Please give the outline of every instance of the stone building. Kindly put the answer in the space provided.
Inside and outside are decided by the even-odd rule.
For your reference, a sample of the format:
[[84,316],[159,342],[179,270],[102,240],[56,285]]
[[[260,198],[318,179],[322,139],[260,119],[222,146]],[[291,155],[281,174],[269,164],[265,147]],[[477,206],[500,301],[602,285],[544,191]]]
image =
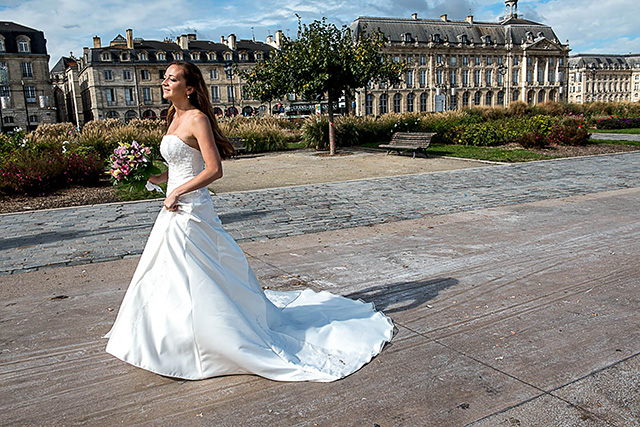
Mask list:
[[617,55],[613,54],[577,54],[569,57],[569,102],[580,104],[599,101],[604,102],[640,102],[640,54]]
[[57,113],[57,122],[70,122],[77,126],[81,126],[84,124],[80,89],[78,75],[79,60],[72,55],[69,57],[62,57],[51,70],[51,78],[53,86],[53,95]]
[[46,40],[43,32],[11,22],[0,21],[0,116],[1,130],[5,132],[19,127],[26,130],[31,130],[43,123],[54,123],[56,119],[55,111],[50,104],[52,97],[52,89],[48,64],[49,58],[46,47]]
[[237,65],[241,71],[266,58],[280,45],[283,36],[280,30],[265,43],[249,40],[237,40],[234,34],[217,42],[198,40],[195,34],[180,35],[176,40],[153,41],[133,37],[133,30],[127,29],[125,38],[119,35],[106,46],[102,45],[100,37],[94,36],[92,48],[85,47],[79,62],[79,73],[78,77],[82,116],[84,122],[95,119],[116,118],[127,120],[134,118],[165,118],[169,107],[169,102],[162,97],[161,84],[167,66],[174,60],[185,60],[197,64],[202,71],[209,89],[214,111],[220,115],[243,115],[263,114],[269,108],[245,96],[241,79],[233,66]]
[[401,84],[390,87],[384,82],[373,82],[356,93],[356,114],[383,114],[387,112],[431,112],[473,106],[507,106],[510,102],[519,101],[535,104],[550,100],[566,101],[568,59],[569,46],[561,43],[550,26],[519,18],[517,12],[517,0],[505,0],[505,18],[500,23],[475,22],[472,15],[462,21],[449,20],[447,15],[442,15],[439,20],[419,19],[416,13],[409,19],[359,17],[350,26],[356,40],[364,31],[382,31],[389,40],[385,49],[395,61],[406,61],[409,68]]

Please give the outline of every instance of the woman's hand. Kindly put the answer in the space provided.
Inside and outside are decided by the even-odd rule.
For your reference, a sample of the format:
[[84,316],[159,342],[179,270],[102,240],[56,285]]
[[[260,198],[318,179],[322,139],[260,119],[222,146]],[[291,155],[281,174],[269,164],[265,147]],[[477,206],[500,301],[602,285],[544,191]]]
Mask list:
[[177,195],[175,190],[174,190],[165,198],[164,202],[164,206],[168,211],[173,212],[177,211],[178,207],[178,203],[179,195]]

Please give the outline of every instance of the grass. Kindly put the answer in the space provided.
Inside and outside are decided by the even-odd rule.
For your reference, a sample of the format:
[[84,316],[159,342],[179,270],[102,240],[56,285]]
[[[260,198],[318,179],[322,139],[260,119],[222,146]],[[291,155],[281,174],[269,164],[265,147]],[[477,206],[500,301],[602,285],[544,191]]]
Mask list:
[[622,134],[640,134],[640,128],[631,128],[627,129],[599,129],[593,130],[593,133],[601,133]]
[[591,139],[589,143],[595,144],[616,145],[635,146],[640,147],[640,141],[633,141],[613,140],[612,140]]
[[[428,155],[456,157],[480,160],[503,162],[520,162],[551,159],[553,157],[537,153],[524,149],[505,149],[498,147],[483,147],[459,145],[433,144],[427,148],[426,152]],[[378,144],[385,144],[389,142],[377,142],[373,143],[366,143],[362,147],[373,148],[378,148]]]

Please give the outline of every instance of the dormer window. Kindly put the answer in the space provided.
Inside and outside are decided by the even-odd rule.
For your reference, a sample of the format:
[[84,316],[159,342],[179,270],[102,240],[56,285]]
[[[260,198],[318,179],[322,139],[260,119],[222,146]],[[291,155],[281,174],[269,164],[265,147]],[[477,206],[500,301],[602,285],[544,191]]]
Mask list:
[[209,61],[215,61],[216,59],[216,53],[214,52],[210,52],[209,51],[208,56]]
[[174,56],[176,60],[182,60],[182,54],[180,53],[175,53],[175,55]]
[[157,60],[160,61],[166,61],[166,54],[164,52],[160,52],[158,53],[157,54]]
[[140,52],[139,56],[139,60],[142,61],[146,61],[148,60],[148,56],[147,52]]
[[124,61],[128,61],[130,60],[130,56],[128,52],[123,52],[121,55],[121,60]]
[[18,52],[25,53],[30,52],[30,42],[28,38],[23,36],[18,39]]
[[101,56],[102,61],[111,61],[111,56],[110,52],[103,52]]
[[224,54],[224,57],[225,61],[231,61],[232,57],[232,54],[229,52],[228,52]]
[[491,36],[488,36],[488,34],[485,38],[485,43],[488,45],[490,45],[492,42]]
[[440,34],[434,34],[433,37],[433,41],[437,43],[441,42]]
[[244,52],[240,54],[240,60],[243,61],[247,61],[248,57],[247,53],[244,53]]
[[461,43],[466,44],[468,44],[468,39],[467,35],[462,35],[461,38]]
[[191,59],[195,61],[199,61],[200,57],[200,54],[197,52],[192,52],[191,55]]
[[255,57],[257,61],[258,61],[262,60],[263,56],[262,58],[262,53],[259,52],[255,54]]
[[403,36],[403,41],[407,42],[411,42],[412,41],[412,37],[411,33],[404,33]]

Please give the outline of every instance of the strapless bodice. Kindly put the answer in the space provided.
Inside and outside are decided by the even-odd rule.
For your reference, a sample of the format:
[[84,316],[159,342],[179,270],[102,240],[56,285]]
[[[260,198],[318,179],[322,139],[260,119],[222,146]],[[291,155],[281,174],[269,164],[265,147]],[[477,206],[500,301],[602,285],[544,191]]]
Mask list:
[[[167,134],[163,137],[160,147],[160,151],[164,159],[167,163],[169,167],[169,171],[167,187],[167,194],[170,194],[173,189],[198,175],[204,168],[204,160],[200,151],[188,145],[176,135]],[[209,192],[205,187],[201,189],[188,193],[180,197],[180,201],[185,202],[192,202],[201,197],[209,198]]]

